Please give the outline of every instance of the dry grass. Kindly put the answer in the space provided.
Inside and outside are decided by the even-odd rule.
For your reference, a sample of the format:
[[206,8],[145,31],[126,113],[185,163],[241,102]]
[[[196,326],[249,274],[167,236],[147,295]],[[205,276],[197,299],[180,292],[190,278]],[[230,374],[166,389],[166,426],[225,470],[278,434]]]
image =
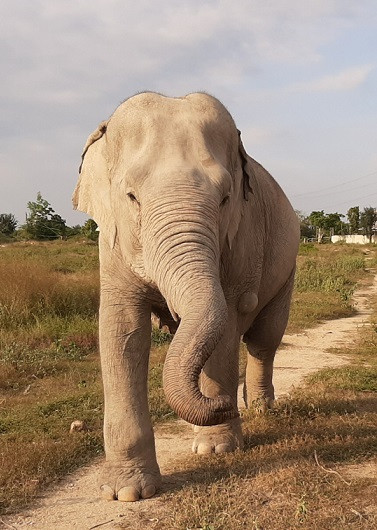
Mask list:
[[78,315],[82,317],[92,317],[97,313],[99,300],[99,280],[98,273],[87,274],[81,273],[62,274],[50,269],[47,264],[23,263],[12,262],[8,263],[3,261],[0,265],[0,324],[2,329],[13,330],[26,325],[30,327],[41,325],[43,320],[54,317],[62,318],[67,317],[71,319]]
[[[156,511],[148,512],[148,521],[159,520],[153,528],[166,529],[240,530],[245,529],[337,529],[353,528],[374,529],[377,524],[377,511],[375,501],[377,477],[370,474],[371,464],[377,453],[377,393],[366,389],[362,377],[356,385],[351,374],[348,375],[349,389],[345,390],[344,379],[339,383],[338,370],[331,370],[335,378],[313,376],[309,388],[297,390],[290,398],[280,402],[275,409],[264,415],[257,415],[250,411],[243,415],[246,446],[243,452],[205,457],[191,456],[177,464],[166,480],[177,484],[175,491],[163,495]],[[345,474],[346,468],[357,464],[358,474]],[[152,528],[144,519],[137,528]],[[377,376],[376,350],[373,365]],[[362,474],[363,464],[367,472]]]
[[[313,390],[300,391],[265,415],[255,415],[249,412],[244,415],[244,427],[246,446],[245,451],[227,455],[204,457],[192,456],[181,461],[166,479],[176,484],[175,491],[163,495],[155,510],[148,510],[148,521],[157,520],[156,527],[144,520],[135,528],[226,530],[257,529],[275,530],[288,529],[339,529],[352,528],[375,529],[377,522],[377,512],[375,502],[377,476],[363,476],[360,472],[361,466],[377,456],[377,399],[375,394],[349,391],[345,393],[337,388],[330,389],[324,383]],[[344,475],[344,465],[358,463],[359,475],[351,477]],[[132,528],[125,523],[121,528]]]

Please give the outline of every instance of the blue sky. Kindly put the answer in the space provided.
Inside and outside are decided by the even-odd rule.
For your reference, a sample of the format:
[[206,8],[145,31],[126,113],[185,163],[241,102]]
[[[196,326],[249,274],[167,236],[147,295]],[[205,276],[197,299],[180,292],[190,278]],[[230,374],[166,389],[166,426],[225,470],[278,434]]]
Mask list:
[[87,137],[100,121],[107,118],[122,100],[140,90],[156,90],[171,96],[180,96],[196,90],[205,90],[219,98],[234,116],[248,152],[271,172],[286,192],[294,207],[306,213],[319,209],[344,212],[351,206],[377,206],[377,6],[374,0],[189,0],[32,0],[2,0],[0,7],[0,54],[2,66],[0,129],[0,213],[14,213],[20,222],[24,220],[27,201],[35,200],[38,190],[70,225],[82,223],[86,217],[72,210],[70,199],[76,180],[81,151]]

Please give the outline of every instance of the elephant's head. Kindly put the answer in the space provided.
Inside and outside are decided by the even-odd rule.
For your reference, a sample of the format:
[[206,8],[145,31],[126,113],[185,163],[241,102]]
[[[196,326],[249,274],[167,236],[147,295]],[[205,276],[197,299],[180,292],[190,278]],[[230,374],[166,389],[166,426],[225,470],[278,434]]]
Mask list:
[[221,103],[206,94],[194,94],[175,99],[152,93],[145,93],[130,98],[118,108],[108,122],[104,122],[89,138],[84,150],[81,176],[73,198],[74,206],[92,216],[99,225],[101,236],[112,248],[116,243],[128,265],[144,281],[153,283],[163,295],[173,316],[182,320],[169,349],[164,368],[164,387],[167,399],[179,416],[191,423],[202,425],[221,423],[237,415],[236,406],[226,395],[211,400],[200,393],[198,382],[201,370],[221,338],[227,319],[227,307],[219,278],[220,256],[224,246],[231,246],[236,236],[242,212],[242,205],[250,189],[250,174],[245,169],[247,162],[233,119]]

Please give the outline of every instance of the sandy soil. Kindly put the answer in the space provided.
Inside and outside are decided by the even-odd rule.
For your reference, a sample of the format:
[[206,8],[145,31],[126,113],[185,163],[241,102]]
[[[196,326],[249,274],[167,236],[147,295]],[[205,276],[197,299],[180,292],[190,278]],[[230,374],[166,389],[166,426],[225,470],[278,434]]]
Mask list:
[[[40,530],[56,530],[75,529],[88,530],[96,528],[115,529],[120,524],[130,528],[158,528],[158,515],[163,508],[163,501],[158,497],[136,503],[107,502],[100,499],[97,488],[97,477],[101,461],[97,461],[83,468],[65,478],[39,498],[34,507],[15,516],[0,519],[0,528],[21,528],[30,527]],[[346,358],[330,353],[327,349],[349,344],[362,324],[367,321],[370,313],[367,302],[372,289],[377,292],[377,275],[373,286],[357,291],[354,298],[357,311],[356,316],[326,322],[319,326],[296,335],[286,335],[283,340],[283,347],[276,356],[274,376],[275,393],[277,398],[289,393],[292,388],[301,384],[305,376],[324,367],[337,367],[347,362]],[[178,480],[171,472],[174,462],[191,450],[192,438],[192,427],[182,421],[156,427],[156,442],[158,459],[164,478],[163,491],[171,490]],[[240,406],[242,406],[242,394],[241,389],[239,393]]]

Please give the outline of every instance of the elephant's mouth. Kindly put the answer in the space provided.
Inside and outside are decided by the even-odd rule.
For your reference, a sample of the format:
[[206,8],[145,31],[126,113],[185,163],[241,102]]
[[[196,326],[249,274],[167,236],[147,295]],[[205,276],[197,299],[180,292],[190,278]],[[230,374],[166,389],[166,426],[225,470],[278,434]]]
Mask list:
[[167,300],[166,302],[167,304],[168,309],[174,321],[178,323],[181,320],[179,315],[178,314],[174,309],[172,303]]

